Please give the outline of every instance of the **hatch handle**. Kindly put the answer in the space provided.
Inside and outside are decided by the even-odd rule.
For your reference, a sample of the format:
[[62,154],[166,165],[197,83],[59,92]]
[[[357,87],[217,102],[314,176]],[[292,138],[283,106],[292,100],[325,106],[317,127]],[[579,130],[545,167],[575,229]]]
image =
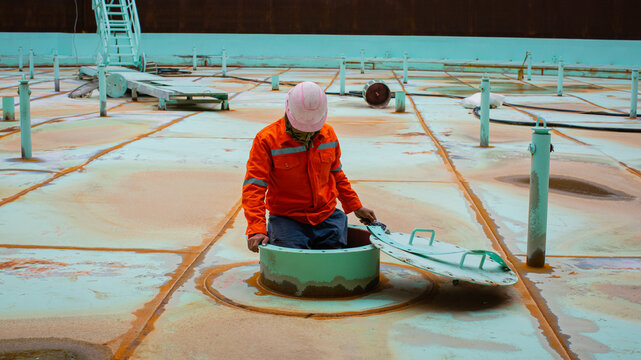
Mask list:
[[429,229],[415,228],[411,233],[409,241],[409,245],[412,245],[415,235],[418,232],[427,232],[431,233],[431,237],[430,240],[429,245],[432,246],[434,239],[435,235],[435,231],[433,229]]
[[500,265],[503,271],[509,271],[511,270],[502,258],[497,254],[491,251],[481,250],[469,250],[462,255],[459,267],[462,268],[464,264],[465,259],[467,255],[481,255],[482,257],[479,265],[479,269],[482,269],[485,262],[486,257],[488,256]]

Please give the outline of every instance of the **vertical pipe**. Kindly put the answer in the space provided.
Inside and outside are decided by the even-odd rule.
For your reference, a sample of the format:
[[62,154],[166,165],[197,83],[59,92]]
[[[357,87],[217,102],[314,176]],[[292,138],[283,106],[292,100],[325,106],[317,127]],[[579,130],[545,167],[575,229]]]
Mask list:
[[[551,136],[543,118],[537,119],[537,126],[533,128],[532,142],[529,146],[529,150],[532,155],[531,160],[530,189],[528,227],[527,250],[527,265],[534,267],[543,267],[545,263],[546,242],[547,228],[548,202],[549,179],[550,165]],[[539,120],[543,120],[543,127],[539,127]]]
[[105,67],[103,63],[98,66],[99,78],[99,88],[100,110],[100,116],[103,117],[107,116],[106,105],[106,82]]
[[192,66],[193,70],[197,70],[197,62],[196,47],[193,47],[192,50]]
[[60,89],[59,66],[59,61],[57,51],[54,50],[53,58],[54,76],[54,91],[59,93]]
[[29,52],[29,77],[30,79],[34,79],[34,54],[33,49],[30,49]]
[[279,90],[279,75],[272,75],[271,80],[271,84],[272,90]]
[[532,80],[532,53],[529,51],[527,51],[527,80],[530,81]]
[[223,48],[222,51],[222,65],[221,63],[222,69],[222,75],[225,76],[226,76],[227,64],[227,58],[226,49]]
[[340,63],[340,71],[339,69],[340,77],[340,95],[345,95],[345,71],[346,73],[345,66],[345,56],[341,56]]
[[361,61],[360,65],[361,69],[361,74],[364,74],[365,70],[364,59],[364,49],[361,49],[361,53],[360,51],[361,57]]
[[21,47],[19,47],[18,52],[18,63],[19,71],[22,72],[23,70],[23,48]]
[[408,83],[408,68],[407,57],[407,53],[404,53],[403,60],[403,83],[406,84]]
[[631,95],[630,114],[630,118],[635,119],[637,116],[637,111],[638,91],[639,69],[632,70],[631,79]]
[[14,121],[15,119],[15,111],[14,98],[11,96],[5,96],[2,98],[3,114],[3,120],[6,121]]
[[564,64],[562,60],[560,60],[558,64],[558,73],[557,92],[557,96],[562,96],[563,94],[563,82],[564,68]]
[[487,73],[483,75],[481,83],[481,98],[480,121],[481,122],[480,129],[480,147],[488,147],[489,143],[489,128],[490,88],[490,80]]
[[20,122],[21,144],[21,155],[22,159],[32,159],[31,138],[31,130],[30,107],[30,91],[28,83],[23,74],[23,77],[19,84],[20,110]]
[[405,92],[401,91],[397,91],[396,93],[395,91],[395,111],[398,112],[405,112]]

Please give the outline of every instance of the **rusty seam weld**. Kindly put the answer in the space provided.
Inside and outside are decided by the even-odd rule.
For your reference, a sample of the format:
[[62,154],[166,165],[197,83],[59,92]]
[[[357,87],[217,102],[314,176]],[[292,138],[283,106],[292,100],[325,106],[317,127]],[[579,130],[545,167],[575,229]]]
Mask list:
[[66,246],[33,245],[4,244],[0,244],[0,247],[4,248],[19,249],[42,249],[65,250],[92,251],[100,251],[123,252],[150,253],[161,253],[184,254],[189,254],[193,252],[186,250],[174,250],[158,249],[136,248],[118,248],[96,247],[88,247]]
[[[151,312],[146,315],[146,319],[143,326],[138,330],[133,327],[125,334],[122,336],[125,340],[122,341],[119,348],[113,358],[117,360],[124,359],[128,359],[142,341],[154,328],[155,321],[164,313],[165,307],[173,294],[187,279],[187,275],[191,274],[196,265],[200,264],[207,252],[225,233],[232,225],[235,219],[242,207],[242,201],[239,199],[228,214],[222,226],[216,235],[212,238],[200,249],[194,254],[183,262],[176,271],[170,282],[166,291],[162,291],[153,299],[146,304],[156,304]],[[236,93],[229,98],[230,100],[243,92],[250,91],[262,84],[258,83],[249,89],[242,91]],[[289,68],[280,72],[279,75],[291,69]]]
[[[31,127],[32,129],[40,126],[52,123],[56,123],[64,119],[90,115],[100,113],[97,111],[91,111],[93,112],[79,113],[81,114],[66,115],[50,119],[36,124],[32,124]],[[19,128],[16,130],[14,130],[5,134],[0,135],[0,139],[13,135],[20,132]],[[126,101],[114,106],[107,109],[107,111],[112,111],[117,108],[124,105],[133,102],[131,101]]]
[[157,305],[153,307],[153,311],[147,314],[147,319],[144,324],[139,330],[131,329],[130,332],[133,337],[130,341],[123,341],[112,359],[127,359],[132,355],[136,348],[142,341],[146,335],[152,331],[154,327],[155,320],[161,316],[165,309],[165,306],[173,294],[184,282],[187,274],[191,274],[196,265],[200,264],[207,252],[225,233],[232,225],[235,219],[242,207],[241,201],[239,199],[233,207],[231,214],[228,215],[224,224],[217,234],[212,238],[198,251],[181,264],[169,285],[169,288],[163,292],[162,291],[153,299],[149,302],[157,302]]
[[198,114],[202,112],[196,112],[173,120],[161,126],[150,132],[140,135],[135,138],[106,149],[99,152],[80,165],[73,166],[62,170],[50,178],[21,191],[0,201],[0,206],[3,206],[14,201],[31,192],[59,178],[68,174],[73,173],[84,168],[86,166],[95,160],[113,151],[121,148],[129,144],[154,134],[183,120],[190,117]]
[[[522,281],[516,285],[523,285],[522,293],[529,296],[536,306],[536,313],[531,314],[538,319],[544,336],[550,341],[550,345],[557,350],[560,355],[566,359],[578,359],[577,355],[570,351],[566,343],[562,340],[563,336],[558,328],[552,326],[553,321],[549,319],[547,314],[552,314],[549,308],[539,299],[532,294],[536,292],[536,290],[531,283],[514,264],[519,261],[507,248],[501,240],[493,220],[489,217],[480,200],[473,192],[465,179],[458,171],[451,160],[447,151],[438,140],[427,125],[419,111],[412,97],[408,94],[407,97],[411,102],[415,112],[423,129],[432,140],[437,148],[438,152],[447,168],[456,178],[471,207],[476,214],[486,234],[495,245],[495,247],[508,261],[519,276]],[[398,77],[394,70],[391,71],[403,90],[407,93],[402,82]],[[545,327],[549,329],[555,337],[551,337]],[[558,343],[560,346],[554,346],[553,343]]]
[[337,71],[332,78],[330,82],[324,90],[326,92],[331,86],[339,74],[340,71]]

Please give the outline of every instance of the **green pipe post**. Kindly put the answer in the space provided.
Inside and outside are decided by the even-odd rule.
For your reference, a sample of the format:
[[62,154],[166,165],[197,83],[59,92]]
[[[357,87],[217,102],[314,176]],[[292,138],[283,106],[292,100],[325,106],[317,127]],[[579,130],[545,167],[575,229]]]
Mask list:
[[196,47],[193,47],[192,50],[192,66],[193,70],[197,70],[197,62]]
[[480,131],[480,147],[488,147],[489,143],[489,113],[490,105],[489,107],[490,89],[490,80],[487,73],[485,73],[482,78],[481,85],[481,105],[480,120],[481,124]]
[[275,74],[277,75],[272,75],[271,80],[271,84],[272,90],[279,90],[279,75]]
[[403,83],[406,84],[408,83],[408,61],[407,54],[405,51],[403,58]]
[[19,71],[22,72],[23,70],[23,48],[21,47],[19,47],[18,52],[18,61]]
[[404,91],[399,91],[395,92],[395,111],[400,113],[405,112],[405,100],[406,96]]
[[529,51],[527,51],[527,80],[530,81],[532,80],[532,53]]
[[345,56],[341,56],[340,62],[339,67],[340,65],[339,73],[340,71],[340,95],[345,95],[345,71],[346,73],[345,66]]
[[100,110],[100,117],[107,117],[106,102],[106,82],[105,67],[102,63],[98,66],[99,78],[99,88]]
[[226,50],[224,47],[222,50],[222,65],[221,63],[222,71],[222,75],[225,76],[226,76],[227,68],[227,57]]
[[365,70],[364,59],[364,49],[361,49],[360,55],[361,53],[361,59],[360,66],[361,74],[364,74]]
[[2,98],[3,112],[3,121],[14,121],[15,119],[15,109],[14,98],[11,96],[5,96]]
[[[545,263],[548,207],[548,200],[551,142],[551,137],[545,119],[538,118],[536,127],[532,128],[534,131],[532,135],[532,142],[529,146],[529,150],[532,155],[531,160],[530,189],[528,227],[527,250],[527,265],[534,267],[543,267]],[[538,125],[543,122],[543,127]]]
[[559,60],[558,67],[558,73],[557,92],[557,96],[562,96],[563,94],[563,81],[564,69],[564,65],[563,60]]
[[58,56],[57,51],[54,50],[53,58],[54,76],[54,89],[55,93],[60,91],[60,86],[59,65],[59,60]]
[[30,49],[29,52],[29,77],[30,79],[34,79],[34,53],[33,49]]
[[29,83],[23,74],[22,80],[20,82],[18,91],[20,99],[20,123],[21,145],[21,155],[22,159],[32,159],[31,136],[31,129],[30,106],[30,96],[31,92],[29,88]]
[[637,116],[637,111],[638,91],[639,71],[640,70],[636,69],[632,71],[631,78],[631,97],[630,114],[630,118],[635,119]]

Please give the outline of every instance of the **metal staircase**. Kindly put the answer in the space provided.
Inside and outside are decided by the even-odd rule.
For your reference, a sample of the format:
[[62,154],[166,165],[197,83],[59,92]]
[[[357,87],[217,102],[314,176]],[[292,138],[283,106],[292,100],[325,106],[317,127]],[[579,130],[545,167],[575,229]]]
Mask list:
[[106,65],[122,65],[139,67],[141,63],[140,36],[140,27],[135,0],[92,0],[92,6],[96,17],[96,21],[101,43],[100,54]]

